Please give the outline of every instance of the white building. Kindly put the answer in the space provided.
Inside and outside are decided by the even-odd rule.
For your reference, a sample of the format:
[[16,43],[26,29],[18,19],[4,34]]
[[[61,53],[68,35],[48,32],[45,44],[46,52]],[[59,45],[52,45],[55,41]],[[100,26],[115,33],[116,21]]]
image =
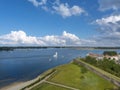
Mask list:
[[105,55],[96,54],[92,53],[89,53],[86,55],[94,58],[96,58],[96,60],[103,60],[105,58],[112,60],[113,60],[117,63],[120,63],[120,55],[113,56]]
[[103,58],[103,55],[97,54],[89,53],[86,55],[94,58],[96,58],[96,60],[103,60],[104,56]]

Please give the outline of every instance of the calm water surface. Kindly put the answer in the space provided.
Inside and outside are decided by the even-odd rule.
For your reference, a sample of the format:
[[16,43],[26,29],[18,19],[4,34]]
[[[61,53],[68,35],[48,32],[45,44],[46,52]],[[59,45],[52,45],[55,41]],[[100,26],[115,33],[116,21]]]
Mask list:
[[[91,52],[95,53],[102,54],[104,50],[85,50],[65,48],[59,49],[54,48],[50,48],[48,49],[20,49],[12,51],[7,51],[9,52],[3,51],[1,51],[0,54],[0,87],[2,87],[11,83],[21,81],[25,81],[30,80],[36,77],[40,74],[47,70],[56,66],[70,62],[73,59],[80,56],[83,57],[88,53]],[[57,58],[52,56],[57,52]],[[114,50],[119,52],[120,52],[120,50]]]

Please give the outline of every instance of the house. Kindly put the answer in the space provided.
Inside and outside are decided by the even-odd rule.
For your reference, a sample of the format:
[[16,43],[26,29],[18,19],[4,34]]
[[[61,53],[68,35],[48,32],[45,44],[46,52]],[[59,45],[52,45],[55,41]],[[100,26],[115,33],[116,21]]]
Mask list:
[[114,56],[104,55],[104,59],[105,58],[113,60],[119,60],[119,59],[118,55]]
[[120,63],[120,55],[111,56],[107,55],[96,54],[92,53],[89,53],[86,55],[94,58],[96,58],[96,60],[103,60],[105,58],[112,60],[113,60],[117,63]]
[[94,58],[96,58],[96,60],[102,60],[104,58],[103,55],[91,53],[89,53],[86,55]]

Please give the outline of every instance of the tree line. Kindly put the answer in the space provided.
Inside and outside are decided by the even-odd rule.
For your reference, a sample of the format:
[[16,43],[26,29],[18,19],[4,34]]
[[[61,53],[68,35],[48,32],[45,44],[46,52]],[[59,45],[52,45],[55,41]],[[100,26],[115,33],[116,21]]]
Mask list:
[[99,68],[104,70],[105,71],[106,71],[118,77],[120,77],[120,65],[115,63],[115,62],[116,61],[105,58],[102,60],[95,60],[97,59],[89,56],[84,57],[86,58],[80,59],[86,62]]

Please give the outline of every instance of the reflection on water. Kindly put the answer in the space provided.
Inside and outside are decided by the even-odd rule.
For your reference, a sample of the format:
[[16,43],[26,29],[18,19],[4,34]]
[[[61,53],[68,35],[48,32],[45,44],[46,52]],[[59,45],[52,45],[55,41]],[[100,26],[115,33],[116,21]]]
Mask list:
[[[32,49],[26,50],[28,49],[10,51],[8,52],[4,51],[0,52],[0,87],[8,84],[13,82],[20,81],[24,81],[32,79],[36,77],[37,76],[50,68],[63,64],[70,62],[72,59],[80,56],[84,57],[86,54],[90,52],[99,53],[101,54],[104,51],[102,50],[85,50],[69,49],[65,48],[61,49],[54,49],[50,48],[52,49]],[[120,50],[116,50],[119,52]]]

